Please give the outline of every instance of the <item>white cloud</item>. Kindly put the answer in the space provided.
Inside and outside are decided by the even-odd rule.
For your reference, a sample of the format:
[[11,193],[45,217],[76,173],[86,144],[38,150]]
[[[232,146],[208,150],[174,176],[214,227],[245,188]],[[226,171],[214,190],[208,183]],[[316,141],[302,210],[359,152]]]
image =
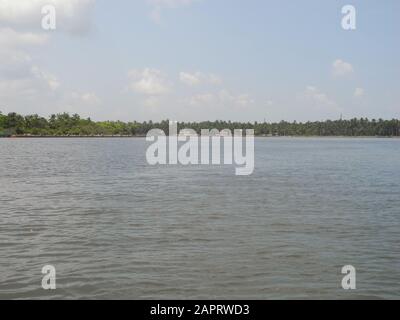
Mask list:
[[312,86],[307,86],[307,87],[301,96],[302,98],[316,107],[324,107],[328,106],[329,107],[336,106],[336,103],[332,100],[324,93],[319,91],[316,87]]
[[222,84],[222,79],[218,76],[214,74],[209,74],[208,77],[208,82],[215,85],[219,85]]
[[24,77],[29,74],[32,66],[32,58],[27,54],[25,52],[12,50],[2,50],[0,47],[0,78],[5,79],[9,79],[20,78]]
[[150,17],[154,22],[159,23],[161,22],[161,14],[163,9],[170,9],[189,5],[200,0],[147,0],[148,3],[152,6],[152,10],[150,14]]
[[224,89],[219,92],[219,98],[223,103],[236,104],[241,106],[245,106],[255,102],[254,101],[248,94],[243,94],[235,95]]
[[363,96],[364,96],[365,92],[366,91],[362,88],[356,88],[354,92],[354,97],[359,98]]
[[154,96],[163,95],[169,93],[171,89],[170,83],[168,81],[166,77],[160,70],[150,68],[146,68],[142,70],[131,70],[129,73],[129,77],[131,81],[129,87],[134,91],[140,94],[150,96]]
[[46,43],[48,39],[48,35],[44,34],[39,34],[27,32],[18,32],[10,28],[0,28],[0,48],[14,49],[29,46],[38,46],[42,45]]
[[31,94],[38,91],[40,89],[47,91],[55,91],[60,85],[58,79],[53,75],[47,71],[35,65],[30,55],[24,52],[19,50],[5,49],[0,46],[0,71],[1,93],[3,97],[5,96],[22,95],[23,93],[27,93]]
[[60,84],[57,78],[53,75],[46,71],[41,70],[40,68],[36,66],[32,66],[31,71],[32,74],[35,78],[45,82],[51,90],[56,90],[60,85]]
[[82,94],[80,98],[81,98],[82,102],[87,103],[85,104],[96,105],[101,104],[101,100],[96,94],[92,92],[90,92]]
[[[226,115],[230,112],[239,110],[254,103],[254,99],[249,94],[243,93],[233,93],[228,90],[214,85],[221,82],[220,78],[214,74],[210,73],[194,72],[196,73],[183,72],[179,73],[179,77],[174,82],[172,77],[160,70],[152,68],[146,68],[131,70],[128,75],[130,81],[126,87],[127,91],[132,91],[136,93],[132,98],[135,104],[140,108],[145,108],[143,112],[147,113],[154,112],[153,116],[157,117],[164,113],[166,117],[171,117],[170,113],[178,112],[182,117],[187,116],[187,106],[196,107],[190,110],[190,114],[216,114]],[[177,81],[183,82],[184,86],[177,85]]]
[[181,72],[180,75],[180,81],[185,84],[191,86],[195,86],[200,84],[201,83],[200,76],[197,74],[192,74],[184,72]]
[[64,95],[59,89],[61,85],[57,77],[34,61],[29,53],[31,48],[42,46],[48,43],[52,33],[42,30],[41,25],[43,16],[41,12],[42,7],[46,5],[54,5],[57,13],[57,31],[63,31],[75,33],[81,33],[87,31],[90,25],[89,15],[96,0],[0,0],[0,95],[5,103],[12,105],[25,105],[27,100],[32,107],[36,105],[55,104],[55,100]]
[[17,50],[11,50],[0,47],[0,97],[4,106],[13,107],[13,111],[18,105],[22,106],[24,110],[31,110],[36,107],[54,103],[54,99],[60,94],[59,90],[60,83],[57,77],[45,69],[36,65],[30,55],[23,51]]
[[338,59],[334,61],[332,65],[332,72],[334,76],[344,76],[350,74],[354,72],[354,69],[352,65],[351,64],[340,59]]
[[234,101],[239,105],[242,106],[246,106],[254,103],[255,102],[253,98],[248,94],[242,94],[238,96],[237,96]]
[[[16,32],[15,30],[8,28],[0,28],[0,79],[3,83],[3,88],[6,86],[5,81],[11,81],[27,79],[38,79],[46,81],[55,87],[55,81],[50,79],[50,75],[40,70],[33,62],[31,56],[27,53],[26,49],[33,46],[40,46],[47,42],[47,36],[39,34],[31,33]],[[10,87],[15,87],[17,82],[14,82]]]
[[208,105],[216,104],[217,102],[217,97],[215,94],[209,93],[205,93],[201,94],[197,94],[193,96],[189,99],[189,104],[193,106]]
[[206,74],[199,72],[193,73],[185,72],[181,72],[179,76],[181,82],[189,86],[197,86],[203,84],[205,84],[220,85],[222,82],[221,78],[214,74]]
[[225,89],[223,89],[216,93],[207,93],[197,94],[193,96],[189,99],[189,104],[193,106],[239,106],[243,107],[254,103],[254,101],[249,94],[242,94],[236,95]]
[[0,25],[5,25],[14,29],[25,29],[39,31],[41,31],[41,23],[43,16],[41,12],[42,7],[46,5],[52,5],[56,8],[57,18],[57,30],[67,31],[77,33],[85,32],[90,26],[90,21],[89,16],[96,0],[0,0]]
[[0,78],[0,97],[10,99],[12,100],[17,98],[42,98],[43,96],[47,96],[59,88],[60,84],[57,78],[50,73],[35,66],[31,66],[29,70],[25,70],[22,67],[18,74],[3,74]]

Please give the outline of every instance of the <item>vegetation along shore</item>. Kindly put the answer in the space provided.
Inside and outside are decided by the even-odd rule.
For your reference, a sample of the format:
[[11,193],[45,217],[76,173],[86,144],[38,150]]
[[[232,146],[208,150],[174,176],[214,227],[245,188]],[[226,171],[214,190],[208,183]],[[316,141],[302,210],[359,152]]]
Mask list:
[[[161,129],[168,133],[169,121],[154,122],[150,121],[146,122],[94,121],[89,118],[85,119],[76,114],[72,115],[65,113],[54,115],[47,118],[36,115],[29,115],[25,116],[14,113],[3,115],[0,111],[0,137],[110,137],[114,136],[129,137],[138,137],[145,136],[150,129]],[[262,122],[247,123],[226,121],[182,122],[178,124],[178,129],[190,128],[200,133],[201,129],[216,129],[220,130],[227,129],[254,129],[256,136],[332,136],[355,137],[368,137],[372,136],[383,137],[400,137],[400,120],[396,119],[387,120],[379,119],[356,118],[348,120],[332,120],[309,122],[290,122],[282,121],[278,123]]]

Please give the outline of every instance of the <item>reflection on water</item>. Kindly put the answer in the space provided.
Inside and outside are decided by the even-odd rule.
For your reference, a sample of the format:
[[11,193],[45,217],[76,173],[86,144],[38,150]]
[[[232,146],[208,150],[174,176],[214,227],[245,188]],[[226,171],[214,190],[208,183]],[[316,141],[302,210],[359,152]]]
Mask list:
[[[145,139],[0,139],[0,298],[44,298],[203,299],[226,298],[238,299],[367,298],[400,298],[400,140],[389,139],[256,139],[256,156],[255,171],[252,176],[236,177],[231,166],[167,166],[151,167],[145,163]],[[344,291],[341,287],[341,267],[349,263],[357,268],[357,291]],[[48,263],[57,268],[57,291],[44,291],[41,287],[41,269]]]

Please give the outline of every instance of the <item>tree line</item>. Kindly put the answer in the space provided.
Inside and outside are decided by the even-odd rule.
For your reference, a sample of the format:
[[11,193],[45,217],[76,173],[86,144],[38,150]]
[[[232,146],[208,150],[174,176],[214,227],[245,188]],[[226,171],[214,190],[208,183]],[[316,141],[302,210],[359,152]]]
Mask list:
[[[25,116],[15,113],[4,115],[0,112],[0,137],[21,136],[134,136],[145,136],[150,129],[163,129],[168,135],[169,121],[151,122],[92,121],[89,117],[85,119],[76,114],[71,115],[67,113],[52,115],[48,118],[37,115],[29,115]],[[178,124],[178,129],[191,128],[200,134],[202,129],[216,129],[220,130],[229,129],[254,129],[256,136],[383,136],[396,137],[400,136],[400,121],[396,119],[389,120],[360,118],[347,120],[333,120],[309,122],[290,122],[282,121],[278,123],[260,122],[249,123],[225,121],[203,122],[182,122]]]

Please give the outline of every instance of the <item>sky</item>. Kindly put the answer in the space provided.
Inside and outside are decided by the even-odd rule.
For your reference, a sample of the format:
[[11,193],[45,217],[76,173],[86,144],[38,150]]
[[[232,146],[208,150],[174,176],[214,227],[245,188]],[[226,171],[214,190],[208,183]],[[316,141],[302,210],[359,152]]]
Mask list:
[[[76,113],[95,120],[156,121],[167,119],[181,121],[225,120],[240,121],[308,121],[360,117],[392,119],[400,117],[400,1],[392,0],[197,0],[0,0],[0,110],[4,113],[39,114],[45,116],[63,112]],[[56,30],[42,29],[42,6],[52,4],[56,10]],[[342,29],[342,7],[351,4],[356,10],[356,30]]]

